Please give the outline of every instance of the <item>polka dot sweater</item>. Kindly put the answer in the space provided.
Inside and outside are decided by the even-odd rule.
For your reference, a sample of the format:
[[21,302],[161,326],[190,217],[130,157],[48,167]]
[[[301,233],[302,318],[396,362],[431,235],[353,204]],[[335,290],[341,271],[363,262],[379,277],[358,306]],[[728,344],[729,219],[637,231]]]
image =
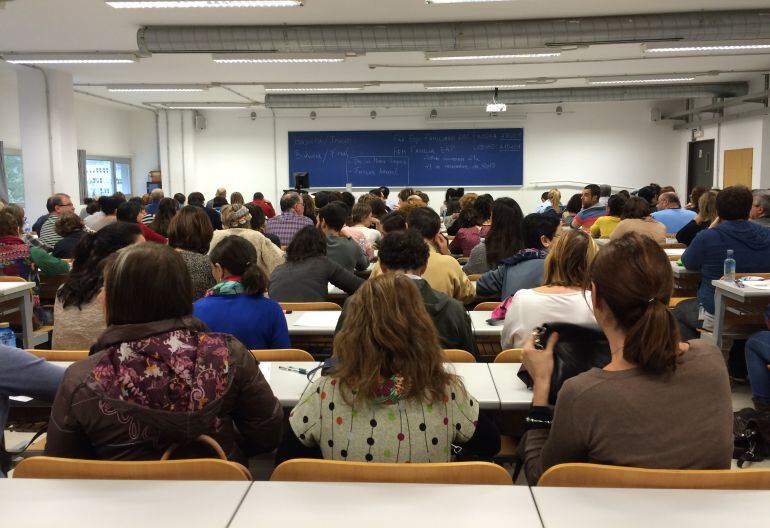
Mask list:
[[451,445],[467,443],[475,432],[479,411],[478,403],[459,385],[449,385],[443,398],[433,403],[423,402],[414,398],[401,400],[395,403],[348,405],[342,397],[338,380],[330,377],[322,377],[309,385],[299,402],[290,414],[290,426],[301,443],[308,447],[319,447],[325,459],[380,462],[449,462],[452,456]]

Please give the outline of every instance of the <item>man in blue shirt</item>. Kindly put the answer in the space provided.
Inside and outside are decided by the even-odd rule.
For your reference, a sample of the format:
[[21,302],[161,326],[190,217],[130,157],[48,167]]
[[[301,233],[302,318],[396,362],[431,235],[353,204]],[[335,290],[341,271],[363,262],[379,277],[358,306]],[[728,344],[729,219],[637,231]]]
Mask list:
[[660,194],[657,205],[657,211],[651,215],[654,219],[662,223],[666,226],[666,233],[674,234],[691,221],[696,216],[696,212],[682,208],[679,198],[673,191]]
[[752,207],[753,197],[751,191],[743,186],[733,186],[725,189],[717,195],[717,210],[718,218],[714,226],[698,233],[682,256],[682,263],[688,269],[701,272],[702,278],[697,293],[697,299],[681,302],[673,312],[679,321],[683,340],[698,338],[697,328],[702,327],[707,330],[713,329],[713,317],[715,310],[714,296],[715,290],[711,281],[722,278],[727,249],[733,250],[737,273],[770,273],[770,230],[763,226],[749,221],[749,214]]

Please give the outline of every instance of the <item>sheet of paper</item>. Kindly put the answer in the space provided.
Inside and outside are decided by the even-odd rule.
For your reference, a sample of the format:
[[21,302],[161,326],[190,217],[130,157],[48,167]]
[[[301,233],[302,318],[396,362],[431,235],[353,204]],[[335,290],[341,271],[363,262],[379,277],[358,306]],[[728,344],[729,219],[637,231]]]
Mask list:
[[272,364],[270,363],[260,362],[259,366],[262,373],[267,382],[270,383],[271,379],[271,368]]
[[8,399],[24,403],[31,401],[34,398],[23,396],[12,396]]
[[341,313],[340,311],[309,311],[302,314],[292,326],[296,326],[322,328],[334,328],[336,325]]

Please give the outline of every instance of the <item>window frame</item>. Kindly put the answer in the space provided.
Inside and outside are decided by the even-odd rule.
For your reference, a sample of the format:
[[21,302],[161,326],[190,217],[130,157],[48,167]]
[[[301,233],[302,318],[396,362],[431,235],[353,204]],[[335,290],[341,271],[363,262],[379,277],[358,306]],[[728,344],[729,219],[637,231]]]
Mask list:
[[[2,153],[4,158],[0,161],[5,165],[5,157],[12,156],[19,156],[22,167],[22,187],[24,182],[23,161],[23,153],[21,149],[7,147],[3,145]],[[26,198],[26,193],[23,189],[24,195],[24,200],[21,202],[11,202],[12,203],[16,203],[22,206],[25,206]],[[7,179],[8,175],[6,172],[6,187],[8,184]]]
[[[129,167],[129,178],[128,183],[130,192],[124,193],[127,196],[133,196],[133,186],[131,180],[133,173],[133,159],[130,157],[110,156],[102,155],[93,155],[86,152],[85,157],[85,169],[87,175],[87,164],[89,160],[98,161],[107,161],[111,162],[112,176],[112,183],[114,191],[117,192],[116,175],[116,164],[127,164]],[[86,178],[85,184],[84,182],[85,188],[83,194],[84,197],[88,197],[88,183]]]

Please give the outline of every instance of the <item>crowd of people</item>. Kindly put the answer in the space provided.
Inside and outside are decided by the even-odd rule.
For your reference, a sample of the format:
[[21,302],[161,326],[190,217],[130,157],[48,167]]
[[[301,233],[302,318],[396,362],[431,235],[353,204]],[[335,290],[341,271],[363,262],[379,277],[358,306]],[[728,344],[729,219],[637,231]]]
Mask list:
[[[533,403],[519,450],[530,483],[555,463],[584,461],[641,467],[722,469],[730,466],[733,440],[730,381],[723,352],[697,337],[712,328],[715,309],[712,281],[721,277],[727,250],[733,251],[737,272],[770,273],[770,193],[737,186],[720,190],[695,187],[685,201],[672,189],[650,184],[631,193],[592,183],[564,203],[558,188],[545,192],[536,211],[525,215],[516,199],[448,189],[437,213],[425,192],[407,187],[391,200],[387,186],[356,196],[349,192],[283,193],[276,207],[259,192],[249,201],[220,187],[208,203],[200,192],[166,197],[160,188],[143,197],[101,196],[76,213],[71,197],[57,193],[47,200],[47,211],[27,230],[23,207],[7,204],[0,211],[0,273],[40,284],[39,275],[67,275],[51,309],[34,297],[36,322],[53,324],[53,349],[90,350],[90,355],[64,371],[22,351],[0,346],[0,426],[6,423],[9,395],[20,393],[53,400],[45,452],[53,456],[118,460],[157,459],[170,444],[182,444],[184,456],[203,456],[193,440],[203,433],[215,438],[231,460],[246,462],[249,456],[276,449],[276,462],[297,457],[384,462],[449,462],[458,446],[464,454],[489,459],[500,449],[500,432],[459,378],[444,369],[443,349],[461,349],[478,355],[467,307],[480,295],[501,302],[492,315],[502,323],[501,348],[523,348],[523,363],[532,380]],[[249,350],[292,347],[281,302],[327,301],[329,283],[348,294],[334,336],[331,368],[312,382],[284,424],[282,410]],[[611,358],[605,366],[578,374],[561,385],[554,410],[550,394],[559,335],[553,332],[546,343],[537,342],[532,333],[545,324],[566,324],[606,336]],[[770,330],[755,335],[745,344],[745,360],[757,410],[770,410]],[[696,297],[669,309],[674,275],[663,246],[675,242],[686,245],[680,263],[703,276]]]

